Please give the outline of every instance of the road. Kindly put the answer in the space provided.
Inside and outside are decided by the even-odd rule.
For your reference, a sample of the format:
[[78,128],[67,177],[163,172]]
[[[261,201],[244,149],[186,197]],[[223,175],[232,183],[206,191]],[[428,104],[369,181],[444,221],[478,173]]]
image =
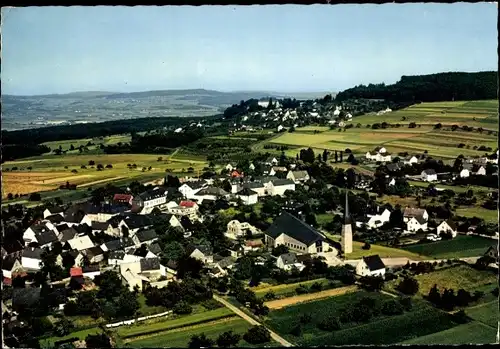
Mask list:
[[[259,326],[263,325],[242,311],[237,307],[233,305],[224,299],[214,294],[213,298],[224,305],[236,314],[251,324]],[[280,336],[276,333],[268,329],[270,333],[272,339],[279,343],[283,346],[287,347],[291,347],[294,345],[289,342]]]

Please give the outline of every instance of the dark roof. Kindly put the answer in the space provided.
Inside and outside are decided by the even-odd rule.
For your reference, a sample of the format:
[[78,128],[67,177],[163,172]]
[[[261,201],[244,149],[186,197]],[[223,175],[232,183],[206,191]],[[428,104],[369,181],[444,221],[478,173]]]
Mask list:
[[74,225],[71,227],[76,230],[79,234],[84,234],[89,233],[91,232],[91,228],[88,224],[84,223],[86,224]]
[[303,262],[312,260],[312,256],[309,254],[303,254],[301,255],[297,255],[297,261],[301,263],[303,263]]
[[178,266],[178,265],[177,261],[171,259],[169,260],[168,261],[166,265],[167,267],[173,270],[177,270]]
[[123,247],[128,247],[135,246],[135,242],[131,239],[133,238],[127,237],[123,237],[121,240],[123,244]]
[[400,167],[399,163],[390,163],[386,165],[387,169],[392,172],[395,171],[399,170],[400,168]]
[[100,268],[98,264],[93,264],[91,265],[90,265],[82,267],[82,272],[84,273],[88,273],[100,271]]
[[228,267],[234,264],[235,260],[234,258],[229,256],[230,257],[226,257],[216,262],[223,269]]
[[294,264],[298,262],[297,257],[295,253],[284,253],[286,254],[282,254],[277,258],[281,258],[281,259],[285,265],[290,264]]
[[121,240],[117,239],[116,240],[112,240],[105,243],[103,244],[107,247],[108,251],[115,251],[120,249],[123,248],[123,244]]
[[76,250],[71,250],[69,251],[63,252],[62,254],[63,258],[65,254],[66,256],[66,254],[72,256],[74,258],[76,258],[80,253],[80,251]]
[[92,230],[103,231],[107,229],[109,225],[109,223],[101,222],[92,221],[91,224],[91,226]]
[[263,183],[267,183],[273,181],[278,180],[278,178],[274,176],[259,176],[255,177],[255,180],[260,182]]
[[192,189],[199,189],[206,185],[208,183],[204,180],[198,180],[200,181],[196,181],[184,182],[183,185],[185,184],[191,188]]
[[157,243],[153,243],[148,246],[148,250],[152,253],[156,255],[160,255],[162,252],[162,250],[159,244]]
[[272,238],[276,238],[283,233],[309,246],[313,243],[319,240],[325,240],[324,236],[315,230],[315,229],[299,219],[287,212],[283,212],[279,217],[275,219],[273,223],[267,230],[267,235],[271,236]]
[[295,179],[303,179],[307,177],[308,175],[307,171],[302,171],[304,170],[300,171],[300,170],[298,171],[292,171],[292,173]]
[[56,206],[53,206],[45,208],[50,211],[51,214],[57,213],[61,213],[65,211],[64,210],[62,207]]
[[126,226],[132,229],[139,228],[151,225],[152,223],[150,218],[146,215],[132,214],[126,215],[124,219]]
[[216,187],[209,187],[202,189],[196,193],[197,196],[206,195],[219,195],[223,196],[228,194],[224,189]]
[[427,169],[422,172],[427,175],[432,175],[436,174],[436,171],[433,169]]
[[485,253],[486,254],[490,252],[490,250],[493,250],[493,253],[498,256],[498,245],[493,245],[489,247]]
[[147,230],[145,230],[137,232],[136,235],[140,242],[149,241],[154,239],[157,238],[157,234],[156,234],[155,230],[151,229]]
[[273,186],[276,186],[291,185],[295,183],[292,180],[288,179],[278,179],[273,181],[272,182]]
[[386,268],[385,267],[385,266],[381,259],[380,259],[379,255],[373,255],[371,256],[363,257],[363,261],[365,262],[368,267],[370,271],[373,271]]
[[122,260],[124,258],[125,254],[125,252],[123,251],[113,251],[109,253],[108,258],[109,259],[113,259]]
[[212,250],[210,246],[202,245],[197,245],[189,244],[186,249],[187,256],[188,255],[189,255],[195,251],[197,249],[202,253],[205,255],[210,255],[212,252]]
[[47,220],[53,223],[59,223],[63,221],[63,217],[58,213],[54,214],[53,214],[46,217],[45,220]]
[[11,240],[9,241],[2,241],[2,247],[5,251],[8,254],[12,254],[23,250],[24,246],[19,240]]
[[12,270],[17,259],[16,257],[10,256],[6,256],[2,261],[2,270],[6,270],[10,271]]
[[257,195],[258,193],[248,188],[245,188],[240,191],[236,193],[238,194],[236,195],[244,196]]
[[246,182],[248,183],[244,183],[243,186],[245,188],[255,189],[256,188],[262,188],[265,186],[260,182]]
[[447,219],[446,222],[452,230],[456,231],[457,230],[457,226],[456,226],[455,222],[450,219]]
[[423,217],[424,213],[425,213],[425,209],[417,208],[413,208],[408,207],[406,208],[405,209],[403,214],[404,216],[409,218],[414,217]]
[[142,193],[138,195],[142,200],[146,201],[166,196],[168,192],[166,189],[158,188],[154,188],[156,189],[149,190]]
[[66,242],[74,238],[78,235],[78,231],[75,228],[71,227],[72,228],[68,228],[60,232],[62,236],[61,235],[60,241],[62,242]]
[[421,225],[426,223],[427,221],[421,216],[416,216],[411,218],[415,218],[420,225],[421,223]]
[[188,230],[194,229],[194,225],[192,221],[186,216],[182,216],[179,221],[180,221],[181,225],[184,229],[190,231]]
[[67,229],[70,227],[65,223],[57,225],[54,227],[58,230],[56,231],[62,232],[62,231]]
[[38,243],[41,245],[43,245],[54,242],[58,240],[56,234],[51,230],[38,234],[36,234],[36,238]]
[[99,255],[103,254],[103,250],[99,246],[95,246],[85,250],[87,257],[91,258]]
[[160,269],[160,259],[158,258],[144,258],[140,260],[141,271],[143,272],[145,271],[156,270]]
[[40,301],[41,288],[35,287],[29,287],[25,288],[14,288],[12,291],[12,304],[14,308],[19,306],[23,307],[27,307],[32,306]]
[[41,257],[43,250],[39,248],[26,247],[23,251],[22,257],[37,259],[41,259]]
[[47,231],[52,231],[44,224],[35,224],[30,226],[31,230],[37,235],[37,234],[41,234]]

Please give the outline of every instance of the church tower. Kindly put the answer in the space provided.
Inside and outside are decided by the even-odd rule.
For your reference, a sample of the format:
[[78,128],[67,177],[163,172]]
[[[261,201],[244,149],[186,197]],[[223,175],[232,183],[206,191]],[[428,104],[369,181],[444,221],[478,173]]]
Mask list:
[[352,243],[352,237],[353,233],[352,228],[352,222],[351,218],[349,214],[348,203],[348,192],[346,189],[344,221],[342,225],[341,236],[341,243],[342,251],[344,255],[353,252]]

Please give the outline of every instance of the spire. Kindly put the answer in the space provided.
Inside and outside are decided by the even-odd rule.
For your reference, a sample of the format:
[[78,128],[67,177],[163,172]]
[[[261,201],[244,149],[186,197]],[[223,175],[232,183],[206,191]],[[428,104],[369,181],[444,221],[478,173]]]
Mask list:
[[344,220],[344,224],[350,224],[351,222],[350,216],[349,216],[348,199],[348,190],[346,190],[345,199],[345,209]]

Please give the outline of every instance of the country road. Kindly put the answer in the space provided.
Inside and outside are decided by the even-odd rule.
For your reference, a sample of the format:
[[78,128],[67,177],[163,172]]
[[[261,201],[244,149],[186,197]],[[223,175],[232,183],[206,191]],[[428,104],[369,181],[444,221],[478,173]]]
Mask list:
[[[224,305],[236,314],[248,322],[253,325],[258,325],[256,326],[263,325],[257,321],[224,299],[214,294],[213,298]],[[279,343],[283,346],[287,347],[291,347],[294,345],[289,342],[280,336],[276,333],[268,329],[270,333],[272,339]]]

